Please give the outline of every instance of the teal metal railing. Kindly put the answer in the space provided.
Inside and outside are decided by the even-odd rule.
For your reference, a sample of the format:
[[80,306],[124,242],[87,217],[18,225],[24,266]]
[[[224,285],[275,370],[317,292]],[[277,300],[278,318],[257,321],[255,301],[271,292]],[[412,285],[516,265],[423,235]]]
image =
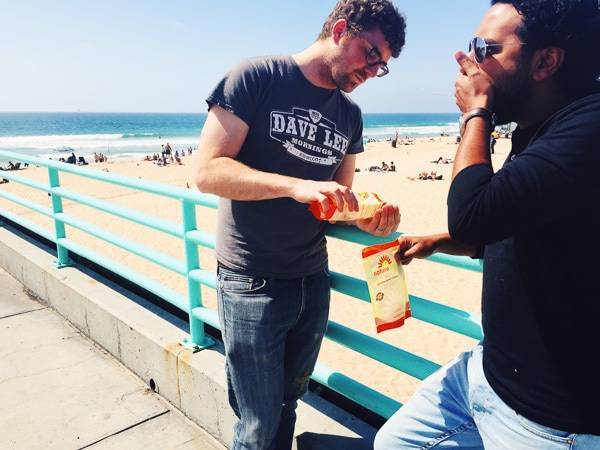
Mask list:
[[[0,151],[0,160],[18,161],[47,168],[49,183],[45,184],[21,176],[18,171],[1,171],[0,177],[52,195],[49,208],[8,192],[0,187],[0,197],[25,207],[51,219],[54,225],[52,232],[22,216],[0,207],[0,215],[55,243],[57,248],[57,267],[63,267],[71,264],[69,253],[73,252],[135,283],[189,314],[190,335],[183,344],[194,349],[206,348],[214,343],[204,332],[204,324],[220,329],[217,312],[202,305],[201,284],[215,289],[216,275],[200,266],[198,246],[214,250],[215,237],[197,229],[196,210],[198,206],[217,209],[217,197],[169,185],[131,178],[6,151]],[[60,173],[67,173],[82,177],[172,199],[181,204],[181,223],[172,222],[138,212],[67,189],[60,184]],[[440,367],[436,363],[330,320],[325,337],[368,357],[419,379],[424,379]],[[63,198],[181,239],[185,250],[185,257],[183,261],[117,235],[76,217],[63,210]],[[161,283],[68,238],[64,225],[68,225],[154,263],[186,278],[187,282],[187,296],[182,295]],[[312,376],[313,379],[385,418],[389,418],[402,404],[319,362]],[[431,300],[410,295],[413,318],[480,340],[483,336],[479,318],[461,310],[440,304]],[[366,281],[332,271],[332,289],[366,302],[370,302]],[[362,245],[369,245],[386,242],[398,237],[400,233],[382,238],[366,234],[352,227],[331,227],[328,236]],[[480,262],[468,258],[437,254],[428,259],[436,262],[472,271],[482,271]]]

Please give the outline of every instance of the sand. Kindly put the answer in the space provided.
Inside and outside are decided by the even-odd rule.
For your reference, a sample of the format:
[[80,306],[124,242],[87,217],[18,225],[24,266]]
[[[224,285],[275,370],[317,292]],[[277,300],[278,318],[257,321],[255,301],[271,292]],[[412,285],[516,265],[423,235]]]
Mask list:
[[[446,230],[446,198],[450,183],[452,165],[430,163],[440,157],[453,158],[457,147],[453,138],[418,138],[415,144],[392,148],[390,142],[369,143],[366,151],[357,157],[357,166],[362,171],[355,173],[354,190],[378,192],[385,201],[399,205],[402,216],[400,231],[416,234],[438,233]],[[476,345],[474,340],[412,318],[401,328],[376,334],[370,304],[333,292],[330,319],[442,364]],[[410,293],[476,314],[480,314],[481,274],[425,261],[415,261],[405,268]],[[332,342],[326,340],[320,353],[320,362],[404,403],[418,386],[419,381]],[[69,189],[177,223],[181,223],[181,205],[176,201],[82,178],[74,175],[61,174],[61,185]],[[184,260],[183,242],[166,235],[66,200],[63,206],[65,212],[157,251]],[[67,225],[67,236],[140,272],[181,293],[185,293],[186,285],[183,277],[117,248]],[[92,170],[103,170],[136,178],[161,182],[183,187],[193,178],[193,158],[185,157],[182,165],[157,166],[147,161],[111,162],[86,166]],[[329,238],[330,269],[364,279],[359,246]],[[12,192],[46,207],[50,206],[48,194],[11,182],[0,186],[3,191]],[[10,210],[52,231],[52,222],[39,214],[1,198],[0,207]],[[198,228],[214,234],[216,225],[216,212],[210,209],[197,208]],[[493,157],[495,169],[501,165],[509,150],[510,144],[506,139],[499,139]],[[47,182],[48,177],[46,168],[30,167],[17,173],[31,179]],[[381,165],[381,161],[394,161],[397,172],[368,172],[367,167]],[[216,263],[210,250],[201,249],[201,266],[214,270]],[[424,171],[435,171],[444,178],[439,181],[408,179]],[[208,307],[216,308],[214,290],[203,288],[203,301]]]

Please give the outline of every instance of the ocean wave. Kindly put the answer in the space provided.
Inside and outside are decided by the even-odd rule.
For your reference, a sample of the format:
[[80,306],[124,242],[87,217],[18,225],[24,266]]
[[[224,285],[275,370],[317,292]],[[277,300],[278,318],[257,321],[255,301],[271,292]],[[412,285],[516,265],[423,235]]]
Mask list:
[[23,150],[51,152],[62,152],[69,151],[84,152],[105,151],[112,150],[119,153],[119,149],[152,149],[159,150],[161,144],[170,143],[172,147],[177,146],[188,146],[197,143],[198,136],[186,136],[174,138],[164,137],[158,140],[158,135],[150,133],[137,137],[133,135],[126,137],[122,134],[89,134],[67,135],[20,136],[0,137],[0,150]]
[[122,134],[123,139],[137,138],[156,137],[162,136],[156,133],[126,133]]
[[415,137],[420,136],[424,137],[431,136],[439,136],[441,133],[454,135],[459,133],[459,124],[457,123],[447,123],[446,125],[434,126],[401,126],[395,127],[391,126],[371,128],[365,128],[363,134],[365,139],[374,138],[381,138],[394,137],[397,131],[400,136],[408,136]]

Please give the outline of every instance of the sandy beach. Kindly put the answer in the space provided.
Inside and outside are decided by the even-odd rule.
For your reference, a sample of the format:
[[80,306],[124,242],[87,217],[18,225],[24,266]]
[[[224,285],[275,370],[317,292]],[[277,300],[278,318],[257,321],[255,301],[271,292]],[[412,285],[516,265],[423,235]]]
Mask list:
[[[387,202],[398,204],[402,214],[401,231],[416,234],[438,233],[446,230],[446,198],[450,183],[452,165],[431,163],[440,158],[453,158],[457,147],[454,137],[418,138],[413,145],[401,145],[394,149],[389,141],[369,143],[366,151],[358,156],[354,190],[376,192]],[[402,328],[376,334],[369,304],[333,292],[330,319],[442,364],[475,345],[474,340],[410,318]],[[449,267],[426,261],[416,261],[405,268],[409,290],[412,294],[478,314],[480,310],[481,274]],[[402,402],[406,401],[418,385],[417,380],[326,340],[321,351],[320,361]],[[175,201],[61,173],[61,186],[177,223],[181,222],[181,206]],[[65,200],[64,211],[112,232],[176,258],[183,259],[183,245],[177,239]],[[166,183],[182,187],[191,181],[193,170],[193,157],[184,157],[182,165],[158,166],[146,161],[108,162],[86,166],[93,170],[103,170],[135,178]],[[67,227],[67,236],[132,268],[159,281],[169,287],[183,293],[186,287],[183,277],[129,254],[71,227]],[[330,268],[362,279],[361,246],[329,239]],[[48,207],[50,203],[48,194],[11,182],[0,186],[2,190],[14,193]],[[0,207],[13,211],[52,231],[53,226],[50,220],[28,209],[0,198]],[[214,234],[216,226],[216,211],[198,207],[197,214],[199,228]],[[509,151],[510,141],[499,138],[493,158],[494,168],[499,168]],[[30,167],[17,174],[47,183],[47,169]],[[214,270],[216,264],[211,251],[201,250],[201,266]],[[396,172],[369,172],[369,166],[379,166],[383,161],[396,164]],[[203,288],[203,303],[216,309],[214,290]],[[443,176],[442,180],[410,180],[421,172],[432,172]]]

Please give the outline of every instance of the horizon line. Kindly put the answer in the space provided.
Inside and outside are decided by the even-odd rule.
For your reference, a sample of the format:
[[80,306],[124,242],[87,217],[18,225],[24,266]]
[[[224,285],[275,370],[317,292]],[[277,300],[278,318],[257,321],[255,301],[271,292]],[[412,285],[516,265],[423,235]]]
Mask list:
[[[172,111],[100,111],[0,111],[0,114],[207,114],[207,112],[187,111],[174,112]],[[397,112],[385,112],[363,111],[362,114],[461,114],[457,111],[439,111],[417,112],[395,111]]]

